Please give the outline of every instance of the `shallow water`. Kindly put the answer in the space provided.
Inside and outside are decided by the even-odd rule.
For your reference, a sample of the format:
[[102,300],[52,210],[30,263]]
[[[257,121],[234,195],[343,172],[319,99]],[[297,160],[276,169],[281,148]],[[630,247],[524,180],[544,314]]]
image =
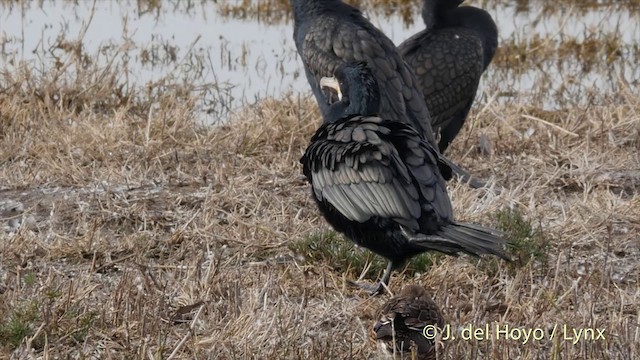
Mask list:
[[[185,2],[167,3],[157,11],[142,12],[135,1],[81,1],[76,4],[65,1],[45,1],[40,4],[32,2],[23,8],[0,1],[0,66],[9,72],[18,60],[27,61],[44,68],[52,66],[61,50],[51,48],[59,36],[72,40],[82,37],[84,52],[94,54],[119,51],[124,55],[118,61],[125,62],[128,70],[127,83],[140,85],[171,75],[179,79],[215,89],[203,93],[203,101],[208,109],[208,123],[228,116],[227,112],[269,96],[282,96],[289,92],[309,92],[292,38],[292,24],[289,18],[273,24],[254,20],[227,18],[219,15],[219,3],[207,1],[188,7]],[[635,85],[640,77],[637,65],[638,47],[634,40],[640,39],[640,23],[624,8],[602,7],[587,10],[569,7],[548,13],[534,7],[526,12],[517,12],[515,6],[501,5],[486,9],[494,16],[500,30],[501,43],[528,41],[536,37],[559,42],[574,37],[580,41],[595,37],[608,37],[620,44],[620,56],[609,64],[604,64],[604,59],[596,59],[595,65],[588,70],[580,58],[550,58],[525,69],[492,66],[484,80],[485,89],[490,89],[488,95],[503,93],[503,101],[536,102],[547,108],[563,107],[563,99],[576,105],[586,104],[580,95],[590,91],[602,94],[615,93],[621,79]],[[377,13],[367,13],[374,23],[397,44],[422,28],[420,21],[407,25],[398,13],[387,17]],[[81,35],[84,25],[87,33]]]

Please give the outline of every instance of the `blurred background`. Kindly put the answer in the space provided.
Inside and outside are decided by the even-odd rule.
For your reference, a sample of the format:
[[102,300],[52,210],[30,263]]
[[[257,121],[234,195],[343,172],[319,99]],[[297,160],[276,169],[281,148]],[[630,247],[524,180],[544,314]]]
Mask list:
[[[146,88],[160,91],[169,84],[185,84],[192,91],[201,93],[200,116],[204,123],[216,123],[229,118],[229,112],[267,97],[277,98],[309,92],[292,39],[292,23],[288,0],[218,1],[207,0],[23,1],[1,0],[0,5],[0,65],[5,75],[0,81],[1,86],[11,86],[6,74],[29,70],[43,74],[57,69],[61,75],[79,71],[76,65],[108,67],[120,75],[114,81],[125,90]],[[590,0],[557,1],[539,0],[484,0],[464,3],[486,9],[496,20],[500,33],[500,43],[497,55],[485,75],[478,95],[483,101],[510,102],[551,110],[615,101],[615,95],[621,86],[636,88],[640,74],[637,64],[639,55],[640,23],[632,14],[640,8],[639,0],[612,1]],[[354,0],[367,16],[397,44],[423,28],[419,0]]]

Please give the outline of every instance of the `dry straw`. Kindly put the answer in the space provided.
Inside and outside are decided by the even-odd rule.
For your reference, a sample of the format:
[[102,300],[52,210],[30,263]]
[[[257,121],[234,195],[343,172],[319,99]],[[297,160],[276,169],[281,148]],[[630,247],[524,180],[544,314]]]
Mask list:
[[[83,57],[70,56],[60,69],[42,73],[26,63],[0,73],[0,212],[0,358],[174,358],[264,359],[271,358],[373,358],[379,355],[371,338],[373,316],[386,297],[374,298],[347,285],[360,270],[336,271],[334,259],[314,260],[298,250],[313,237],[330,231],[311,200],[308,186],[302,179],[298,160],[320,119],[312,98],[296,95],[262,101],[237,113],[224,125],[204,128],[196,119],[197,99],[189,85],[163,80],[144,89],[119,87],[119,68],[80,65]],[[438,356],[445,359],[634,359],[640,356],[639,292],[640,176],[640,103],[637,90],[621,79],[616,97],[587,108],[568,105],[558,111],[540,110],[540,105],[480,101],[470,115],[470,124],[453,144],[450,155],[476,175],[488,178],[505,189],[499,196],[491,190],[473,190],[455,180],[449,187],[457,219],[506,228],[517,240],[514,266],[491,259],[440,258],[428,269],[394,274],[390,290],[397,291],[406,283],[417,283],[430,289],[453,327],[499,325],[552,332],[555,326],[605,329],[606,340],[571,342],[562,338],[533,341],[495,339],[446,341]],[[21,226],[9,226],[9,219],[16,216],[15,202],[23,204]],[[491,151],[475,151],[481,136]],[[486,94],[496,94],[501,89],[486,87]],[[357,248],[350,256],[365,257]]]

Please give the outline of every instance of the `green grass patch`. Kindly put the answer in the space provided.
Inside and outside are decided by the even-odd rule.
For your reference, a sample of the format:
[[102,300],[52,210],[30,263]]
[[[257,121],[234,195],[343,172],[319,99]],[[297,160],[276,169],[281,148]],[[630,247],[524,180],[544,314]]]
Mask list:
[[516,264],[522,266],[527,264],[531,261],[539,261],[546,264],[549,247],[549,243],[545,237],[540,226],[535,226],[532,221],[525,218],[520,210],[505,209],[498,212],[496,216],[499,230],[505,232],[508,243],[509,254]]
[[80,343],[84,342],[88,335],[92,325],[98,316],[98,313],[94,311],[89,311],[81,316],[78,320],[77,327],[73,334],[73,339]]
[[[308,263],[326,263],[338,272],[347,272],[350,276],[355,277],[359,276],[364,268],[370,264],[370,268],[365,277],[367,279],[376,280],[384,271],[387,265],[387,260],[366,249],[356,245],[333,230],[328,230],[315,233],[297,242],[292,243],[289,247],[291,251],[304,257]],[[436,253],[425,253],[412,258],[405,267],[405,273],[410,276],[427,271],[432,265],[436,264],[443,255]]]
[[25,285],[29,287],[33,287],[36,283],[37,280],[35,275],[31,272],[26,272],[23,277],[23,281]]
[[17,348],[25,338],[33,334],[35,321],[38,321],[38,305],[36,301],[33,301],[13,310],[4,321],[0,323],[0,343],[8,345],[12,349]]

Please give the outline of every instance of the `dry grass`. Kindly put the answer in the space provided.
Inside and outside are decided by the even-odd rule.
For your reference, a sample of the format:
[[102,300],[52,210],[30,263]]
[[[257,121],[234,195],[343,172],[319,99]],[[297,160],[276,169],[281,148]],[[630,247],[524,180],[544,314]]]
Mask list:
[[[163,1],[155,0],[131,0],[136,6],[138,14],[159,13],[163,7],[176,11],[193,12],[195,8],[207,2],[213,2],[217,4],[218,13],[225,17],[256,20],[267,23],[275,23],[290,20],[290,0],[182,0],[167,0]],[[559,4],[554,0],[466,0],[467,4],[490,9],[515,6],[516,12],[522,13],[541,10],[540,15],[563,14],[569,9],[582,13],[597,9],[609,8],[626,9],[630,11],[637,11],[640,7],[640,0],[572,0]],[[364,9],[370,13],[383,14],[388,15],[394,13],[400,14],[405,24],[410,25],[419,20],[420,11],[415,11],[421,6],[422,0],[345,0],[346,2]],[[38,6],[48,0],[31,1],[23,0],[0,0],[4,8],[24,8],[32,6]],[[76,0],[63,0],[72,4]]]
[[[539,16],[547,16],[555,14],[564,14],[569,10],[584,14],[592,10],[616,8],[631,11],[637,11],[640,6],[640,0],[601,1],[597,0],[573,0],[559,4],[552,0],[519,0],[515,1],[507,0],[477,0],[465,2],[469,5],[479,6],[488,9],[503,8],[515,6],[516,13],[525,13],[531,11],[540,12]],[[252,19],[268,23],[275,23],[290,19],[290,0],[226,0],[219,2],[218,11],[222,16],[243,19]],[[399,14],[406,26],[410,25],[417,21],[421,21],[419,9],[423,1],[419,0],[344,0],[350,4],[355,5],[370,14],[381,14],[386,15]],[[162,3],[158,1],[138,0],[139,8],[160,8]]]
[[[197,96],[188,85],[168,78],[139,89],[119,86],[123,69],[89,63],[74,44],[56,70],[42,74],[25,64],[0,74],[0,358],[174,358],[264,359],[269,358],[373,358],[379,355],[369,335],[374,313],[387,297],[370,298],[346,284],[361,268],[337,269],[337,263],[367,262],[367,252],[347,247],[337,259],[316,256],[309,239],[319,242],[335,236],[319,215],[297,162],[320,119],[313,100],[300,95],[264,100],[237,113],[223,126],[202,127],[197,119]],[[444,343],[439,355],[444,359],[634,359],[640,357],[640,265],[640,99],[636,90],[621,80],[619,93],[600,106],[576,107],[569,98],[563,111],[540,111],[541,104],[522,105],[481,102],[474,107],[470,123],[453,145],[449,156],[480,176],[491,177],[506,190],[498,195],[489,190],[474,190],[453,181],[449,187],[458,219],[504,228],[512,235],[515,265],[487,259],[437,257],[392,278],[392,292],[411,282],[430,288],[454,329],[469,324],[543,329],[546,339],[522,344],[523,340],[456,340]],[[583,340],[575,344],[559,335],[548,339],[556,324],[560,327],[605,329],[606,340]],[[488,155],[476,151],[480,137],[492,149]],[[368,278],[381,274],[376,266]],[[502,90],[488,88],[488,95]]]
[[[178,101],[172,90],[154,101],[159,108],[151,115],[127,102],[105,110],[94,104],[108,93],[96,86],[84,97],[73,97],[74,106],[39,98],[31,87],[3,91],[1,98],[2,199],[22,202],[24,224],[0,234],[0,319],[0,337],[4,356],[132,358],[206,358],[364,358],[376,353],[368,336],[373,314],[384,298],[368,299],[365,294],[347,287],[344,274],[333,270],[331,261],[307,262],[288,248],[327,228],[311,200],[297,162],[319,118],[311,99],[267,100],[238,114],[227,126],[200,128],[193,119],[191,102]],[[472,114],[474,128],[463,133],[451,156],[479,174],[491,176],[509,191],[498,195],[452,182],[451,193],[459,219],[497,225],[496,212],[513,207],[539,227],[550,245],[543,255],[514,267],[495,261],[446,258],[423,274],[393,276],[392,291],[414,281],[432,289],[453,325],[493,323],[549,329],[555,324],[606,329],[607,341],[539,341],[524,345],[516,341],[455,341],[447,344],[444,358],[551,358],[632,359],[638,355],[638,282],[640,199],[638,195],[639,108],[636,94],[621,92],[619,101],[609,106],[542,113],[533,108],[487,106]],[[472,151],[478,134],[488,137],[493,149],[490,159]],[[54,93],[55,83],[42,83],[43,90]]]

